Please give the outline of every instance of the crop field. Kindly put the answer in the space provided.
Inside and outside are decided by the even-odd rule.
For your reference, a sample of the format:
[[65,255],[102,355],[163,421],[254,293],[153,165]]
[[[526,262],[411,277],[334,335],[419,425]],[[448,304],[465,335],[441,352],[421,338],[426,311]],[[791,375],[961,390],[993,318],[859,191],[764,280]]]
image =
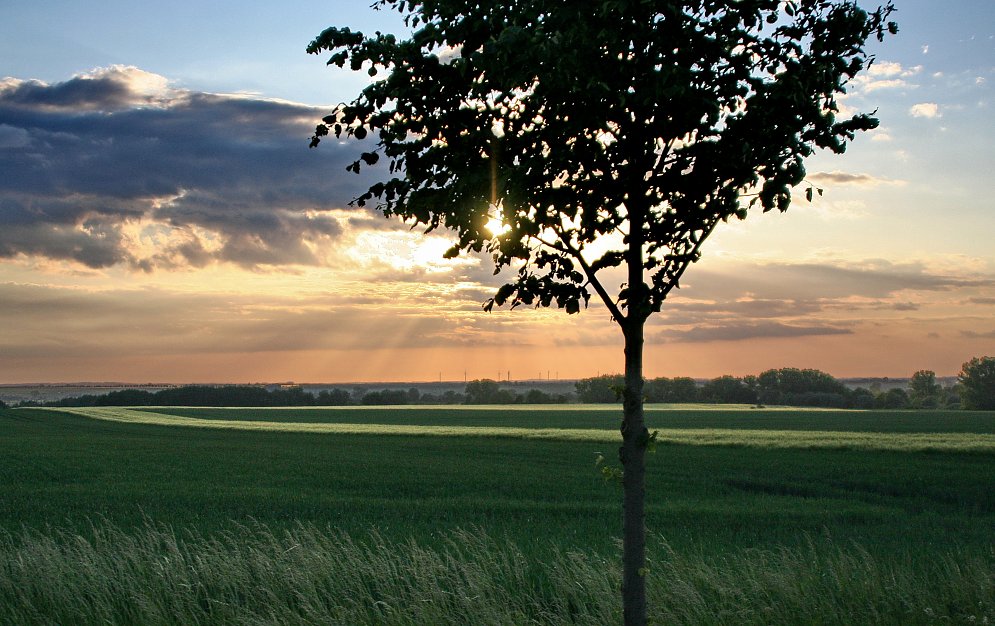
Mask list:
[[[0,623],[83,623],[60,610],[93,615],[91,623],[163,622],[236,623],[605,623],[618,621],[617,579],[620,486],[601,476],[594,462],[599,453],[612,463],[617,445],[617,409],[569,406],[239,409],[163,408],[14,409],[0,412]],[[647,524],[651,537],[650,610],[657,623],[868,623],[995,622],[995,414],[980,412],[895,412],[679,407],[660,407],[646,413],[660,443],[648,460]]]

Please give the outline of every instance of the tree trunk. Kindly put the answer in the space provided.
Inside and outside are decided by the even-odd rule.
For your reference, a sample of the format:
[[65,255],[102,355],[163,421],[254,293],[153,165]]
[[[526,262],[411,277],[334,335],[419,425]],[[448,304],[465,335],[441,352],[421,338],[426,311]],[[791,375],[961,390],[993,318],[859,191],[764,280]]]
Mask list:
[[646,622],[646,584],[645,545],[646,541],[645,520],[645,457],[648,432],[645,425],[643,406],[643,357],[644,321],[634,315],[624,327],[625,351],[625,384],[623,396],[623,421],[621,427],[623,443],[619,450],[623,473],[623,570],[622,591],[624,622],[625,626],[644,626]]

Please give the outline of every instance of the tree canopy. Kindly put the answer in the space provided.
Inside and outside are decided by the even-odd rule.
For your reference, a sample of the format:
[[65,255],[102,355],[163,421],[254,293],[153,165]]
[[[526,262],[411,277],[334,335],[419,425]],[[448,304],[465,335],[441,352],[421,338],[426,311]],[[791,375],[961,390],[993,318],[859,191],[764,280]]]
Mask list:
[[[389,175],[357,200],[432,230],[444,226],[457,233],[453,256],[464,250],[493,252],[496,267],[514,266],[518,274],[487,304],[561,306],[573,314],[589,301],[592,286],[620,322],[625,306],[638,301],[638,318],[658,310],[717,224],[756,206],[765,211],[788,208],[792,188],[805,180],[804,158],[820,147],[841,153],[856,131],[874,128],[877,121],[865,114],[840,118],[837,97],[847,81],[869,64],[863,42],[895,26],[886,22],[890,6],[868,13],[851,2],[758,0],[734,3],[705,0],[681,2],[609,1],[585,3],[583,12],[568,4],[541,1],[421,2],[382,0],[376,4],[400,10],[415,33],[405,41],[381,32],[370,36],[344,28],[329,28],[309,45],[308,52],[333,51],[329,64],[367,70],[375,79],[353,102],[340,106],[317,127],[312,146],[329,132],[364,139],[372,129],[378,144],[350,166],[355,172],[386,157]],[[611,295],[596,279],[600,271],[623,264],[632,249],[646,278]]]

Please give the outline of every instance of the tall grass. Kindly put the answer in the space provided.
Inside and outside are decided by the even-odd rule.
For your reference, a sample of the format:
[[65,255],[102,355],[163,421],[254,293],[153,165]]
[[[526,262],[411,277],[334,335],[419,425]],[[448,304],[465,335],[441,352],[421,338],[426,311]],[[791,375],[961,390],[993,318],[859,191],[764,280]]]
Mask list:
[[[129,532],[100,521],[84,533],[50,530],[0,534],[0,624],[433,624],[608,624],[620,621],[617,558],[590,552],[551,549],[540,557],[478,531],[456,531],[431,549],[413,541],[394,542],[372,533],[361,539],[304,524],[280,532],[258,523],[209,536],[150,523]],[[649,585],[651,620],[659,624],[866,624],[995,623],[995,553],[967,554],[953,550],[926,562],[908,555],[875,558],[856,545],[839,545],[819,536],[802,547],[732,552],[720,557],[675,552],[658,537],[652,546]]]

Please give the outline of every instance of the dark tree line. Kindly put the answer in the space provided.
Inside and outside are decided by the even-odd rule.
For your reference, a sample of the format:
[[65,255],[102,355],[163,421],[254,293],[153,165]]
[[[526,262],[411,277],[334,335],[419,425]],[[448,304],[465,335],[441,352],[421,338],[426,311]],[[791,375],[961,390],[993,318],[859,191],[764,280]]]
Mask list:
[[[780,368],[767,370],[755,376],[720,376],[700,384],[690,377],[656,378],[644,380],[644,399],[650,403],[707,403],[867,409],[958,409],[995,410],[995,357],[979,357],[964,363],[956,385],[944,387],[938,383],[934,372],[927,370],[916,371],[906,388],[896,387],[884,390],[878,386],[850,388],[827,373],[813,369]],[[296,386],[276,389],[248,385],[206,386],[192,385],[152,392],[138,389],[116,391],[100,395],[86,395],[41,403],[32,401],[22,402],[17,406],[85,407],[90,406],[233,406],[238,407],[303,406],[477,404],[559,404],[577,401],[584,403],[616,403],[624,386],[624,376],[617,374],[581,379],[575,383],[576,397],[550,393],[535,388],[522,392],[502,387],[492,379],[468,381],[463,394],[451,390],[437,394],[420,392],[418,388],[363,391],[338,388],[313,393]],[[0,400],[0,409],[8,406]]]
[[559,404],[571,402],[571,398],[561,394],[551,394],[538,389],[530,389],[524,393],[518,393],[512,390],[500,387],[499,383],[490,379],[481,379],[468,382],[465,389],[465,404]]
[[[644,383],[644,400],[650,403],[699,403],[769,405],[781,405],[805,407],[867,409],[955,409],[961,407],[961,395],[969,390],[962,372],[960,384],[946,388],[936,382],[935,373],[925,370],[917,372],[910,381],[908,390],[898,387],[882,391],[858,387],[852,389],[827,373],[813,369],[781,368],[768,370],[759,374],[740,377],[724,375],[699,384],[692,378],[684,377],[647,379]],[[623,375],[617,374],[577,380],[576,388],[579,401],[585,403],[617,403],[624,381]],[[964,408],[984,408],[983,401],[964,401]],[[995,359],[989,359],[991,368],[995,373]],[[985,361],[976,359],[965,366],[967,372],[971,363]],[[989,391],[990,397],[995,399],[995,392]],[[978,391],[978,398],[982,397],[984,392]],[[985,369],[979,364],[977,370]],[[978,388],[986,388],[983,383]]]

